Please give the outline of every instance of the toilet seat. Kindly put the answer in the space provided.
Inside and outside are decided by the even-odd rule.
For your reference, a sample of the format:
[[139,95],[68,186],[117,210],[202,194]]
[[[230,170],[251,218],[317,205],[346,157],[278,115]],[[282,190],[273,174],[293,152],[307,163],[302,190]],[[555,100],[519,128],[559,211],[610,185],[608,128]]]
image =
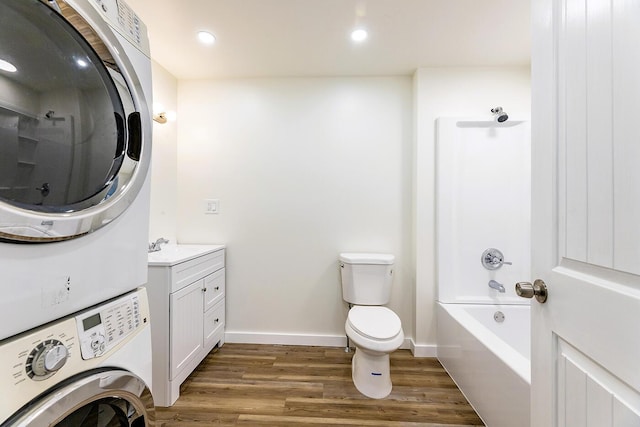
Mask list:
[[379,306],[354,306],[348,313],[347,322],[355,332],[370,340],[383,341],[391,340],[396,337],[402,332],[402,328],[400,318],[391,310],[385,307]]

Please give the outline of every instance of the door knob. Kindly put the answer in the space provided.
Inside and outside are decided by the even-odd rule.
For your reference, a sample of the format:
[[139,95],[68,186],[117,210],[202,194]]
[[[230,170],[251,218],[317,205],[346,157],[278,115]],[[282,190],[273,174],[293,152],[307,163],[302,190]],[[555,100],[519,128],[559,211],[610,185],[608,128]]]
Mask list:
[[542,279],[536,279],[533,284],[526,282],[520,282],[516,283],[515,288],[516,294],[521,297],[526,298],[532,298],[535,296],[536,300],[541,303],[545,303],[547,299],[548,295],[548,291],[546,285]]

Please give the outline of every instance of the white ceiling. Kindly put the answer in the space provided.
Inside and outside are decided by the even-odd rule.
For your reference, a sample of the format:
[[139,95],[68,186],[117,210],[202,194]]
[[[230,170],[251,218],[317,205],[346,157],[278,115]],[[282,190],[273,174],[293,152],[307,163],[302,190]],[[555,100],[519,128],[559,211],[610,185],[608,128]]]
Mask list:
[[[494,66],[527,65],[530,59],[530,0],[179,0],[126,0],[147,25],[151,41],[152,58],[179,79],[225,78],[230,77],[400,75],[410,74],[419,67],[458,66]],[[357,25],[366,27],[370,38],[357,46],[349,38],[351,30]],[[195,39],[198,30],[208,30],[217,36],[214,46],[203,46]]]

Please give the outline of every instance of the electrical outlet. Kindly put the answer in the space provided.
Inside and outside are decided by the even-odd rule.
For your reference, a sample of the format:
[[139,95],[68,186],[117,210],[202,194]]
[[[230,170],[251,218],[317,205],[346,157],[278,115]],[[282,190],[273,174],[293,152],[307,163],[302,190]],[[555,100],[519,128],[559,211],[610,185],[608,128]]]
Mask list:
[[219,199],[206,199],[204,200],[205,204],[205,214],[218,214],[219,212]]

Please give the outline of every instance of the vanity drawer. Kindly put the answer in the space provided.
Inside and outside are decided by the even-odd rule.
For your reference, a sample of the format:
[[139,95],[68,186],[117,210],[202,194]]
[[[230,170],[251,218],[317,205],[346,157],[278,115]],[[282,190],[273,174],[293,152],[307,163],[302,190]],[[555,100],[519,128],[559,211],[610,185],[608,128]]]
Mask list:
[[210,309],[219,301],[224,298],[225,288],[225,269],[223,268],[209,275],[204,278],[204,287],[206,290],[204,293],[204,311],[208,311]]
[[171,292],[174,292],[224,267],[225,257],[223,248],[219,250],[187,261],[177,265],[172,268]]

